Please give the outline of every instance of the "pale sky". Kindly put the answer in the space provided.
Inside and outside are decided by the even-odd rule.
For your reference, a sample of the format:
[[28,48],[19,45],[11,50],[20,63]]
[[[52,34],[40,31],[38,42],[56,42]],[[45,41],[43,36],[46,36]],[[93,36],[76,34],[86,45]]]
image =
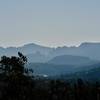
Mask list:
[[82,42],[99,42],[100,40],[100,0],[0,0],[0,46],[17,46],[33,42],[41,45],[50,46],[77,45],[81,43]]

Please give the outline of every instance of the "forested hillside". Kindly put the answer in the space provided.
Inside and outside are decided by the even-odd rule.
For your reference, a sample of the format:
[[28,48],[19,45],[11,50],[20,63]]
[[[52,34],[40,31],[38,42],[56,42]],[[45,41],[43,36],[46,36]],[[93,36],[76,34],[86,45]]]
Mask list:
[[[0,100],[100,100],[100,85],[99,81],[95,80],[94,82],[87,81],[83,79],[78,78],[76,81],[72,82],[72,80],[68,80],[66,76],[66,80],[63,80],[63,78],[59,80],[57,78],[56,80],[54,79],[43,78],[35,77],[31,73],[35,72],[34,71],[25,67],[27,62],[27,58],[21,53],[19,51],[18,56],[18,57],[13,56],[11,57],[7,57],[5,56],[1,57],[0,66]],[[93,71],[98,71],[96,72],[100,73],[98,69],[98,68],[94,70],[91,70],[91,76],[95,74]]]

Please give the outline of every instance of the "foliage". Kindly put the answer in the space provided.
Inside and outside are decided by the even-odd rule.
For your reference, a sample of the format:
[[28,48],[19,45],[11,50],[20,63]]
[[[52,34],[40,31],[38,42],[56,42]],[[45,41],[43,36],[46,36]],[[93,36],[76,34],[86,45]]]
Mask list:
[[25,69],[25,64],[27,63],[27,59],[23,54],[19,52],[18,55],[18,57],[13,56],[11,57],[7,57],[5,56],[1,57],[0,66],[0,100],[100,100],[100,83],[96,82],[94,83],[96,84],[90,83],[87,81],[82,80],[84,79],[79,79],[75,82],[73,83],[63,80],[59,80],[41,79],[35,79],[28,73],[33,72],[31,69]]

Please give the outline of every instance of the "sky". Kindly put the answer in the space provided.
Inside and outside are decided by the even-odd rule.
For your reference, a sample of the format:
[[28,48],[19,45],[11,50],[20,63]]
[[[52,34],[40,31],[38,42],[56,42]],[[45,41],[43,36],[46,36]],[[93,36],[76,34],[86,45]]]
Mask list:
[[78,45],[83,42],[100,42],[100,0],[0,0],[0,46],[5,46],[3,47],[10,46],[19,46],[28,43],[36,43],[41,45],[50,46],[60,46],[69,45],[67,46],[74,45]]

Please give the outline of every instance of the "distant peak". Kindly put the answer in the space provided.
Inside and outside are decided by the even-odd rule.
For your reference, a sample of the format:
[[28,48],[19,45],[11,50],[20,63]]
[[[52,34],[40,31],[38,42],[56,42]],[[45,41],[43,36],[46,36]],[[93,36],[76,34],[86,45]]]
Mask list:
[[79,47],[83,47],[90,46],[100,46],[100,42],[86,42],[82,43]]
[[29,47],[40,46],[34,43],[28,43],[30,44],[25,44],[24,47]]
[[25,48],[29,47],[33,47],[31,48],[36,47],[47,48],[52,49],[52,47],[46,46],[39,44],[33,43],[29,43],[22,46],[23,47],[27,47]]

